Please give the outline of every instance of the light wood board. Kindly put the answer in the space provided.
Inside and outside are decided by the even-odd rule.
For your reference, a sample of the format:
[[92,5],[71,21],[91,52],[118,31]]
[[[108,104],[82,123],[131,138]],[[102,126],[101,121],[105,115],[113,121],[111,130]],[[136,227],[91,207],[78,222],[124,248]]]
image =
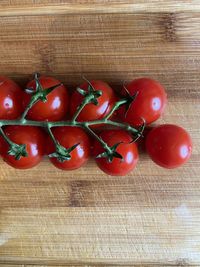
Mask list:
[[89,79],[100,79],[108,81],[117,91],[124,80],[128,81],[137,77],[148,76],[157,79],[166,87],[169,102],[164,116],[158,123],[169,122],[178,124],[186,128],[192,136],[194,146],[192,158],[185,166],[176,170],[165,170],[155,165],[143,154],[136,170],[126,177],[110,177],[99,171],[92,160],[82,169],[71,172],[62,172],[51,166],[47,160],[31,170],[23,171],[13,170],[0,160],[0,265],[7,267],[28,266],[120,266],[140,265],[145,266],[200,266],[200,111],[200,1],[172,1],[92,0],[67,1],[63,0],[0,0],[0,74],[12,77],[23,86],[30,78],[32,73],[36,71],[57,77],[72,90],[80,83],[84,74]]

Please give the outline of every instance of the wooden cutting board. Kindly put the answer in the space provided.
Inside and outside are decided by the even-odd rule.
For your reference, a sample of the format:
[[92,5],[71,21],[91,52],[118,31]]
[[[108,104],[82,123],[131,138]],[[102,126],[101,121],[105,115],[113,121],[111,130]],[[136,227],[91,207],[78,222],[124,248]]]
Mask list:
[[32,73],[36,71],[57,77],[72,89],[81,82],[83,73],[88,79],[101,79],[107,81],[117,90],[124,80],[128,81],[136,77],[147,76],[157,79],[166,87],[169,102],[164,116],[158,123],[176,123],[186,128],[192,136],[194,146],[192,158],[186,165],[176,170],[165,170],[155,165],[143,153],[136,170],[126,177],[109,177],[98,170],[92,160],[82,169],[71,172],[59,171],[48,163],[47,159],[37,167],[26,171],[13,170],[0,161],[0,265],[8,267],[27,266],[81,266],[158,265],[200,266],[200,99],[200,1],[149,0],[76,0],[0,0],[0,73],[12,77],[23,85],[30,79]]

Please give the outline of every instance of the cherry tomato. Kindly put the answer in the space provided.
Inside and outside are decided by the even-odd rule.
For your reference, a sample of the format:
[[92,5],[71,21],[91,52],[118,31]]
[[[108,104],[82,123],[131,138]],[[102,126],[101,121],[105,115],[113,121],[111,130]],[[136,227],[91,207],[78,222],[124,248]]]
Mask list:
[[[113,158],[112,162],[109,162],[107,158],[96,158],[96,162],[100,169],[106,173],[110,175],[120,176],[121,175],[125,175],[134,169],[138,161],[138,151],[137,147],[135,143],[130,143],[132,140],[132,138],[126,131],[114,129],[115,130],[106,130],[101,133],[100,136],[109,146],[112,146],[117,143],[122,142],[117,148],[116,151],[117,152],[123,157],[123,160],[122,160],[118,158]],[[94,155],[96,156],[104,152],[104,149],[97,139],[94,144]]]
[[[66,126],[62,127],[52,128],[52,132],[54,136],[59,143],[61,145],[67,149],[78,143],[80,144],[70,153],[72,159],[61,162],[56,158],[50,158],[50,160],[53,164],[55,166],[60,169],[67,170],[71,170],[79,168],[84,164],[85,164],[89,157],[90,153],[90,141],[88,136],[81,128],[75,127]],[[48,144],[47,153],[50,154],[54,152],[55,151],[55,147],[50,137],[47,142]]]
[[23,97],[23,92],[19,86],[13,81],[5,77],[0,76],[0,119],[10,120],[12,119],[16,119],[19,117],[23,110],[23,108],[21,104]]
[[41,161],[45,151],[44,142],[45,144],[45,137],[44,133],[41,129],[37,127],[27,126],[7,126],[4,130],[5,134],[10,138],[10,140],[17,144],[25,144],[26,146],[26,150],[28,154],[28,156],[24,157],[22,157],[18,160],[15,159],[15,157],[7,154],[9,147],[8,143],[1,137],[0,141],[1,145],[0,151],[1,155],[6,162],[11,166],[18,169],[26,169],[31,168],[35,166]]
[[[166,92],[161,84],[154,80],[147,78],[141,78],[132,81],[125,87],[131,96],[137,93],[137,95],[135,99],[130,106],[127,113],[124,105],[119,110],[119,114],[122,120],[132,125],[137,126],[141,125],[143,122],[142,118],[145,120],[146,124],[150,124],[159,118],[163,112],[166,104],[167,98]],[[125,95],[126,91],[123,87],[122,94]]]
[[[40,101],[35,104],[29,111],[27,115],[27,118],[32,120],[43,121],[41,120],[56,121],[61,120],[65,118],[67,114],[69,98],[68,96],[68,92],[65,86],[64,85],[60,85],[60,86],[47,95],[47,101],[45,102]],[[39,80],[44,90],[50,87],[51,87],[60,83],[61,82],[57,80],[52,77],[40,76]],[[29,94],[25,94],[24,101],[24,108],[27,108],[26,107],[30,101],[31,95]],[[35,80],[31,80],[27,85],[27,88],[33,88],[35,91],[36,85]]]
[[[97,120],[102,118],[108,114],[116,100],[116,97],[112,88],[106,83],[102,81],[91,81],[91,84],[95,90],[99,90],[103,92],[101,96],[97,98],[98,103],[99,104],[95,105],[92,103],[87,104],[84,108],[80,113],[77,119],[79,121],[86,121]],[[82,102],[84,97],[78,92],[76,90],[72,95],[71,99],[70,108],[70,113],[72,117],[76,111],[78,107]],[[89,90],[88,89],[89,84],[86,82],[82,84],[79,87],[85,91]]]
[[169,124],[165,124],[157,127],[151,130],[147,136],[146,141],[146,149],[152,160],[159,165],[165,168],[175,168],[180,166],[186,162],[190,158],[192,150],[192,143],[191,139],[189,135],[183,128],[176,125]]

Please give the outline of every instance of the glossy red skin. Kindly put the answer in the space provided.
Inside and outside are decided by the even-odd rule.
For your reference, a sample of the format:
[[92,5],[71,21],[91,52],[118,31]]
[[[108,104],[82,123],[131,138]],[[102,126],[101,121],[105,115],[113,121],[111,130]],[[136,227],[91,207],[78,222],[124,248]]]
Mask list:
[[[31,120],[44,121],[42,120],[52,121],[56,121],[61,120],[65,118],[67,113],[69,102],[69,98],[67,88],[63,85],[62,85],[52,91],[48,96],[47,94],[47,102],[43,103],[45,102],[40,101],[35,104],[29,111],[27,115],[27,118]],[[55,79],[52,77],[41,76],[39,79],[41,84],[44,89],[46,89],[60,83],[60,81]],[[24,101],[24,108],[27,106],[30,101],[31,95],[29,94],[25,94]],[[31,88],[35,89],[35,80],[31,80],[27,85],[27,88]]]
[[147,136],[146,141],[146,149],[149,155],[154,162],[161,166],[165,168],[169,168],[169,169],[178,167],[185,163],[190,157],[192,152],[192,143],[190,135],[181,127],[176,125],[166,124],[165,125],[161,125],[152,129]]
[[[160,117],[163,112],[166,105],[167,97],[166,93],[162,85],[156,81],[152,79],[148,78],[139,78],[129,83],[126,87],[129,92],[131,96],[138,92],[136,99],[132,103],[125,117],[125,110],[124,106],[119,110],[119,114],[122,120],[132,125],[137,126],[142,125],[143,122],[142,117],[145,121],[147,125],[155,121]],[[123,87],[122,94],[125,95],[125,90]]]
[[[87,161],[89,157],[90,153],[90,141],[88,136],[84,131],[83,129],[76,127],[71,127],[66,126],[62,127],[52,128],[52,131],[56,139],[60,144],[66,148],[69,148],[78,143],[81,143],[69,154],[71,155],[71,159],[67,161],[61,162],[60,162],[55,158],[50,158],[50,160],[53,164],[56,167],[63,170],[73,170],[79,168],[84,165]],[[50,139],[50,137],[47,141],[47,153],[50,154],[54,152],[55,148],[53,143]]]
[[[118,146],[116,151],[122,155],[124,160],[118,159],[119,158],[114,158],[112,162],[110,164],[106,158],[98,158],[97,157],[96,162],[99,168],[106,173],[110,175],[117,176],[122,176],[127,174],[134,169],[138,161],[138,152],[137,145],[134,143],[130,143],[132,139],[131,137],[126,131],[114,129],[115,130],[107,130],[103,131],[100,135],[103,140],[110,146],[112,146],[117,143],[122,141],[123,143]],[[103,152],[104,150],[101,144],[96,140],[95,139],[94,146],[94,155],[96,156]]]
[[0,119],[5,119],[7,120],[16,119],[19,117],[23,110],[22,103],[23,96],[23,92],[19,86],[13,81],[9,79],[6,77],[0,76]]
[[18,160],[17,160],[12,156],[8,155],[7,153],[9,149],[9,146],[5,140],[1,137],[0,140],[1,145],[0,149],[0,153],[6,163],[7,163],[11,166],[18,169],[26,169],[31,168],[35,166],[40,163],[45,152],[45,146],[44,148],[45,140],[45,135],[43,131],[39,128],[38,127],[26,126],[7,126],[4,130],[4,131],[11,141],[18,144],[26,144],[26,149],[28,153],[28,157],[22,157]]
[[[114,92],[112,88],[106,83],[102,81],[91,81],[91,83],[95,90],[100,90],[102,91],[102,95],[97,99],[98,101],[98,105],[95,105],[91,103],[86,105],[79,115],[77,119],[79,121],[86,121],[97,120],[102,118],[108,114],[116,100],[116,97]],[[71,98],[70,107],[70,113],[72,117],[76,111],[78,107],[82,102],[84,97],[78,92],[74,91]],[[81,84],[79,87],[84,90],[87,91],[88,87],[88,82]]]

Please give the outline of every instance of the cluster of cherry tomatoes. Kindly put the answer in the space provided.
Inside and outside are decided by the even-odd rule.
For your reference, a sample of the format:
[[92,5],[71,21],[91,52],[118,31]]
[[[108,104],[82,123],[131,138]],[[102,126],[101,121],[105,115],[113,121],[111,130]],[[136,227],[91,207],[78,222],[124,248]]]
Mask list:
[[[138,146],[137,142],[132,142],[133,138],[130,133],[122,129],[102,129],[102,124],[100,133],[98,126],[96,125],[91,128],[111,148],[117,144],[116,151],[121,157],[114,157],[110,161],[105,157],[96,157],[100,154],[104,153],[104,149],[97,139],[93,140],[87,132],[82,127],[67,126],[53,127],[52,132],[55,138],[61,145],[67,149],[78,143],[75,149],[71,153],[71,158],[63,162],[54,157],[50,158],[51,163],[60,169],[67,170],[77,169],[85,164],[89,157],[92,155],[100,169],[106,173],[112,175],[125,175],[134,169],[138,161]],[[127,109],[125,105],[120,107],[114,115],[114,119],[137,128],[142,125],[144,121],[148,125],[158,119],[163,112],[166,105],[167,97],[166,93],[162,85],[156,81],[148,78],[141,78],[132,81],[122,88],[121,97],[129,96],[134,98]],[[147,152],[153,161],[159,165],[166,168],[174,168],[179,166],[188,160],[191,154],[192,145],[190,135],[182,128],[175,125],[166,124],[155,127],[152,127],[144,132],[145,138],[143,138]],[[33,167],[39,163],[44,155],[51,154],[55,151],[55,145],[52,140],[43,127],[18,125],[2,126],[5,135],[13,142],[17,144],[26,144],[27,156],[17,159],[8,153],[9,149],[9,144],[1,135],[0,140],[0,153],[3,159],[10,165],[16,168],[25,169]],[[62,84],[48,94],[46,103],[40,101],[35,103],[27,113],[26,119],[33,121],[50,121],[52,122],[71,119],[85,98],[77,91],[69,93],[68,89]],[[30,101],[31,95],[22,90],[15,82],[5,77],[0,77],[0,125],[3,120],[20,120],[20,117]],[[90,83],[94,89],[103,92],[98,98],[98,104],[90,103],[85,106],[77,118],[77,121],[87,121],[100,120],[108,114],[119,98],[111,87],[106,83],[102,81],[91,81]],[[43,89],[56,85],[60,82],[52,77],[41,76],[39,79]],[[35,79],[27,84],[26,88],[31,88],[35,91],[36,85]],[[87,92],[89,83],[85,82],[78,87]]]

